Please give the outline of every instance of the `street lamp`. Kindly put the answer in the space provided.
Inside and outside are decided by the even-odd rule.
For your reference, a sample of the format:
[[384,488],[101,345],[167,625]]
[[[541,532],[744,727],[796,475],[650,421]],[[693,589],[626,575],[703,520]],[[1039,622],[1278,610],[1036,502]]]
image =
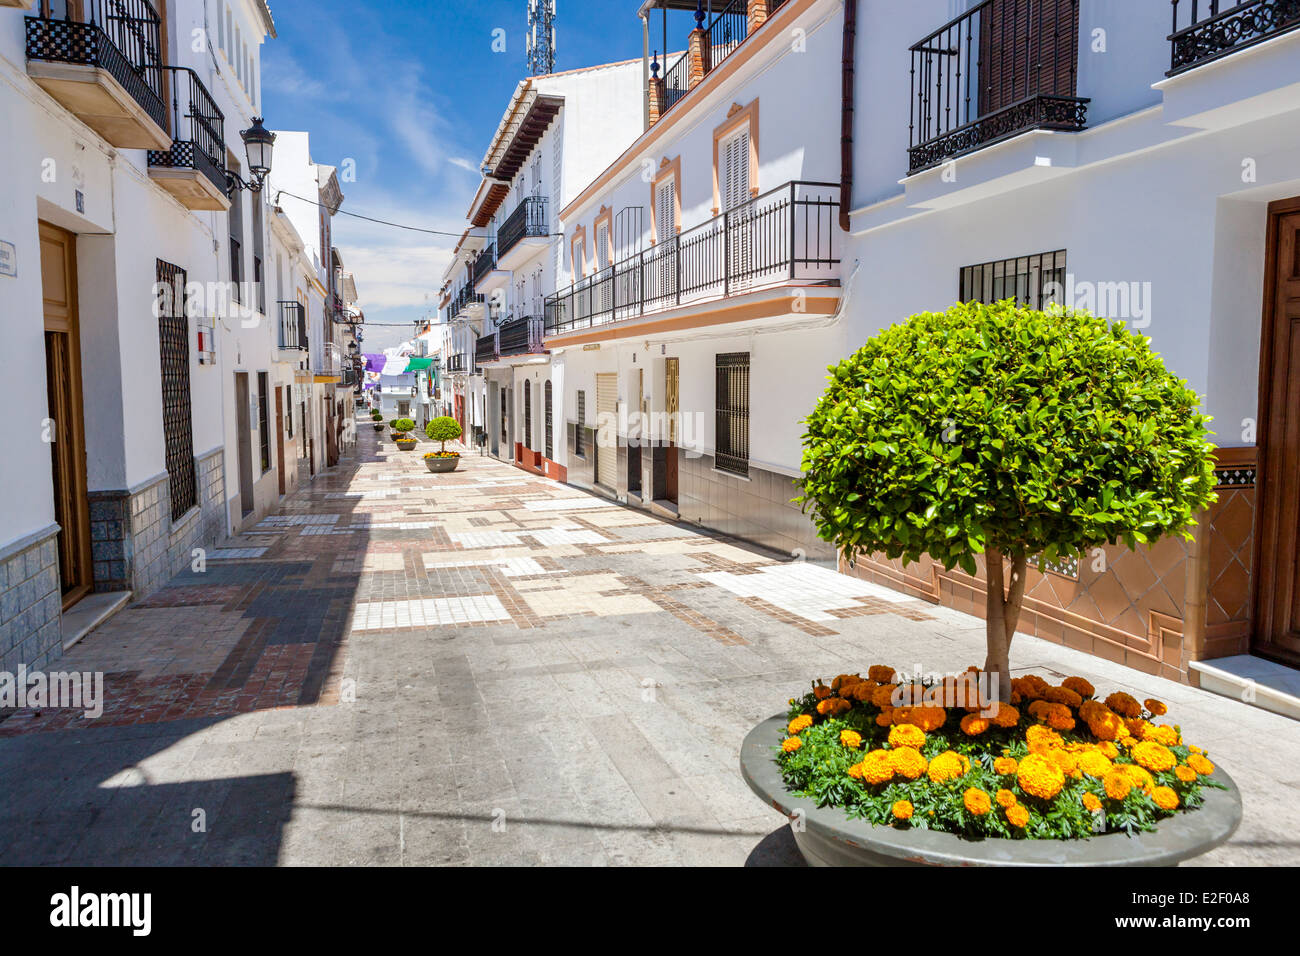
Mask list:
[[252,126],[239,134],[245,145],[251,181],[245,182],[237,174],[227,170],[227,195],[232,195],[237,188],[257,192],[263,188],[264,181],[271,171],[273,148],[276,135],[264,127],[262,117],[254,117]]

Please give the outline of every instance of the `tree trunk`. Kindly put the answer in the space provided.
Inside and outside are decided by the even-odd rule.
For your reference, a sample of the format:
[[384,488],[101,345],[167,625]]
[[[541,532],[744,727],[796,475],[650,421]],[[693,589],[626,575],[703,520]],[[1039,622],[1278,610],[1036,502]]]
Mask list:
[[1004,581],[1004,557],[999,551],[991,550],[986,553],[986,635],[987,653],[984,669],[987,673],[996,675],[998,700],[1008,702],[1011,694],[1009,652],[1023,600],[1028,556],[1021,554],[1012,555],[1010,588],[1006,588]]

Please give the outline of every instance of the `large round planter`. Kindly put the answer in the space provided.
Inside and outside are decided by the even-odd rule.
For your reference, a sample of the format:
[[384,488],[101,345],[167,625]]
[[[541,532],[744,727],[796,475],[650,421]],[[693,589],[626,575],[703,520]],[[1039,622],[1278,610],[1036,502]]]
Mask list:
[[417,443],[415,439],[407,439],[397,438],[395,443],[399,450],[410,451],[414,449]]
[[456,471],[460,460],[460,455],[454,457],[442,458],[424,458],[426,466],[431,473],[446,473]]
[[374,431],[382,431],[384,427],[382,423],[376,422],[374,425]]
[[787,790],[774,754],[784,732],[786,717],[778,714],[755,727],[744,740],[740,756],[741,774],[756,795],[788,817],[801,816],[800,826],[793,826],[795,842],[808,864],[818,866],[1036,866],[1170,866],[1206,852],[1228,840],[1241,823],[1241,793],[1228,775],[1219,767],[1212,776],[1228,790],[1206,788],[1203,806],[1164,820],[1155,832],[1137,834],[1109,833],[1082,840],[1012,840],[997,838],[971,840],[949,833],[875,826],[864,820],[848,818],[841,807],[817,807],[814,800],[796,795]]

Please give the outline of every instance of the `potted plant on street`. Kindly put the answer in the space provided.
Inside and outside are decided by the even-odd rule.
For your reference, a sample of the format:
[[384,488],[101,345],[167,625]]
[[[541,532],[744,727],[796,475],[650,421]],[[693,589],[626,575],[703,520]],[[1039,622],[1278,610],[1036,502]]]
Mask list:
[[455,418],[440,416],[430,421],[425,430],[427,438],[440,442],[440,451],[425,453],[424,459],[429,472],[440,473],[456,471],[461,456],[456,452],[448,452],[445,447],[446,441],[459,439],[463,433],[461,427]]
[[393,428],[395,435],[395,443],[400,450],[408,451],[414,449],[417,440],[409,433],[415,429],[415,422],[409,418],[399,418],[394,421]]
[[382,413],[376,409],[371,411],[371,417],[375,431],[381,431],[384,426]]
[[1240,819],[1240,797],[1230,779],[1172,725],[1155,722],[1167,710],[1160,701],[1115,693],[1103,698],[1080,676],[1054,686],[1037,677],[1010,678],[1009,650],[1024,597],[1027,565],[1121,542],[1130,548],[1189,531],[1199,513],[1214,500],[1212,447],[1196,393],[1168,371],[1145,337],[1084,312],[1025,310],[1009,300],[994,304],[966,303],[886,328],[830,371],[829,386],[806,421],[801,502],[820,532],[848,562],[876,552],[914,562],[926,554],[946,568],[983,576],[987,610],[985,662],[962,674],[906,679],[884,665],[812,685],[812,691],[750,734],[741,753],[742,772],[756,793],[789,813],[810,813],[795,839],[809,861],[823,863],[1170,863],[1205,851],[1229,838]]

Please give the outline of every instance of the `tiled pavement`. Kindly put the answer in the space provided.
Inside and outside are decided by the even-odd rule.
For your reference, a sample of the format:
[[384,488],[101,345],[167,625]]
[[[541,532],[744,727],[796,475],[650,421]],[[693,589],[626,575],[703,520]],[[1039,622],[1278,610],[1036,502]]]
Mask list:
[[[747,792],[735,764],[743,734],[817,675],[830,676],[880,662],[929,670],[960,669],[982,657],[982,623],[807,564],[786,562],[467,453],[455,474],[431,476],[420,459],[363,430],[359,453],[287,500],[281,510],[152,597],[125,610],[67,654],[59,669],[105,672],[105,713],[92,721],[75,712],[0,711],[0,860],[6,863],[565,864],[784,863],[794,859],[784,820]],[[1300,861],[1300,724],[1023,636],[1012,653],[1017,666],[1049,674],[1081,673],[1102,687],[1164,697],[1189,737],[1204,744],[1246,793],[1245,823],[1233,841],[1203,862],[1293,864]]]

